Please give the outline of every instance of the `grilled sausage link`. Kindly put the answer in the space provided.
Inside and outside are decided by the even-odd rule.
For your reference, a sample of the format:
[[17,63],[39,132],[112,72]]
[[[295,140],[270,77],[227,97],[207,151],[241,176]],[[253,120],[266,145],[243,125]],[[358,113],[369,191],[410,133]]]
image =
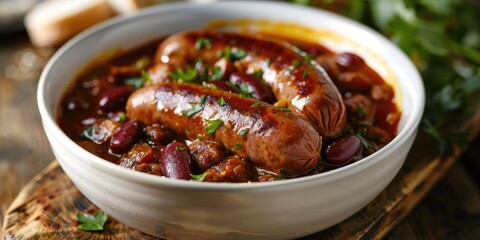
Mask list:
[[[161,83],[148,86],[138,90],[131,95],[127,103],[126,111],[129,118],[138,120],[147,125],[159,123],[192,140],[197,139],[212,140],[223,144],[228,150],[241,157],[249,159],[259,167],[284,175],[296,176],[314,169],[320,158],[320,152],[322,143],[321,138],[310,123],[292,112],[287,112],[272,105],[249,98],[244,98],[236,94],[206,88],[200,85],[175,83]],[[220,123],[217,128],[211,127],[216,124]]]
[[263,71],[263,77],[278,100],[287,100],[289,109],[310,121],[322,136],[331,137],[340,133],[346,125],[346,110],[340,93],[321,66],[312,60],[305,59],[306,55],[302,55],[300,50],[287,44],[265,39],[257,36],[235,33],[228,33],[216,31],[192,31],[173,35],[162,42],[157,51],[155,58],[157,64],[149,71],[155,79],[165,80],[169,72],[178,68],[183,68],[199,59],[209,64],[213,64],[220,56],[230,56],[231,60],[235,62],[235,66],[242,68],[245,72]]

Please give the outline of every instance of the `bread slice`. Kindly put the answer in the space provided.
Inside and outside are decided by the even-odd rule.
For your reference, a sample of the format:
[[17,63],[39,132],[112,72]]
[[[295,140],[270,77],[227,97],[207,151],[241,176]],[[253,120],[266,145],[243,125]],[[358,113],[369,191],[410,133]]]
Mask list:
[[25,17],[24,22],[31,41],[34,46],[41,47],[47,47],[58,46],[76,34],[93,25],[111,17],[115,14],[107,0],[56,0],[54,1],[44,1],[36,5]]

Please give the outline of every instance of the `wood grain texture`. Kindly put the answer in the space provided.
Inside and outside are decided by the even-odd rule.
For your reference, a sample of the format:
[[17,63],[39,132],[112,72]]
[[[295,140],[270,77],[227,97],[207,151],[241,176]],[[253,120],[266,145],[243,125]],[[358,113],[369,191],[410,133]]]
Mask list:
[[405,220],[400,223],[386,238],[386,240],[407,239],[424,239],[428,240],[445,239],[461,239],[465,240],[472,239],[479,239],[478,230],[480,226],[480,195],[478,187],[469,175],[461,163],[456,163],[445,176],[420,203]]
[[5,218],[4,233],[6,239],[98,239],[156,239],[153,237],[128,227],[122,224],[110,217],[105,226],[105,231],[99,232],[94,232],[82,231],[77,229],[78,225],[76,218],[77,213],[87,213],[92,214],[99,210],[91,202],[82,195],[60,168],[56,161],[51,164],[27,184],[17,197],[8,210]]

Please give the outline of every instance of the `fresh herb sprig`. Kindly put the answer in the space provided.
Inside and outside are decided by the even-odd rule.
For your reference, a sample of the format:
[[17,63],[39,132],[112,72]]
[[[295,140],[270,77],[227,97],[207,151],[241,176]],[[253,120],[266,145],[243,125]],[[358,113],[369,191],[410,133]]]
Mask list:
[[410,0],[353,0],[349,1],[327,0],[290,0],[296,3],[314,6],[337,12],[370,26],[387,36],[403,50],[412,60],[420,72],[426,88],[426,106],[423,118],[423,129],[438,141],[441,154],[451,154],[453,144],[460,145],[465,141],[465,133],[451,128],[453,121],[459,121],[459,117],[465,117],[472,113],[474,101],[472,97],[480,92],[480,14],[480,5],[478,1],[458,0],[445,0],[441,1],[429,0],[414,1]]
[[100,231],[104,229],[104,226],[109,216],[105,213],[100,211],[98,211],[93,215],[92,215],[84,213],[78,213],[77,216],[77,220],[80,224],[78,227],[78,229],[86,231]]

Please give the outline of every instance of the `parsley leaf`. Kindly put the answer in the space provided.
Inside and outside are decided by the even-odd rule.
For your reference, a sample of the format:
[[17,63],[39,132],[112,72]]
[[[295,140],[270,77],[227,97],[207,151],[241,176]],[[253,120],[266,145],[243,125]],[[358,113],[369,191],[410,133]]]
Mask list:
[[125,84],[133,87],[136,89],[138,89],[144,86],[145,83],[153,83],[153,81],[147,71],[142,70],[141,75],[140,77],[136,77],[128,78],[125,80]]
[[260,102],[256,102],[252,104],[251,107],[251,108],[255,108],[259,106],[260,106]]
[[106,213],[99,211],[97,211],[94,216],[90,215],[91,214],[79,213],[77,215],[77,221],[81,223],[78,227],[78,229],[86,231],[99,231],[103,230],[108,217]]
[[191,180],[192,181],[203,182],[206,176],[207,172],[203,172],[203,173],[197,175],[193,174],[190,174]]
[[246,57],[247,54],[245,50],[240,48],[231,48],[227,47],[223,52],[222,50],[220,57],[225,57],[231,61],[234,61],[239,60],[245,57]]
[[176,80],[180,82],[186,81],[187,82],[192,82],[196,80],[198,73],[196,69],[194,68],[188,68],[184,71],[183,69],[179,68],[178,67],[175,71],[171,72],[169,76],[174,80]]
[[212,44],[212,40],[208,38],[199,38],[195,43],[195,47],[198,51],[199,50],[203,48],[211,48]]
[[213,81],[219,80],[224,77],[224,72],[221,67],[217,66],[216,65],[213,69],[211,79]]
[[278,107],[277,110],[285,112],[291,112],[291,110],[285,107]]
[[223,121],[219,119],[210,120],[206,120],[205,118],[205,120],[207,123],[207,125],[205,129],[207,134],[211,135],[212,134],[216,131],[219,126],[223,123]]
[[249,132],[249,128],[247,128],[240,131],[240,136],[244,138],[248,133]]
[[200,102],[196,103],[190,103],[192,107],[192,108],[181,112],[186,116],[189,117],[203,110],[204,108],[205,101],[207,96],[203,95],[200,98]]
[[220,106],[224,106],[226,103],[225,99],[222,97],[221,97],[217,100],[217,104]]
[[236,150],[240,150],[241,148],[241,144],[237,143],[234,145],[234,149]]

